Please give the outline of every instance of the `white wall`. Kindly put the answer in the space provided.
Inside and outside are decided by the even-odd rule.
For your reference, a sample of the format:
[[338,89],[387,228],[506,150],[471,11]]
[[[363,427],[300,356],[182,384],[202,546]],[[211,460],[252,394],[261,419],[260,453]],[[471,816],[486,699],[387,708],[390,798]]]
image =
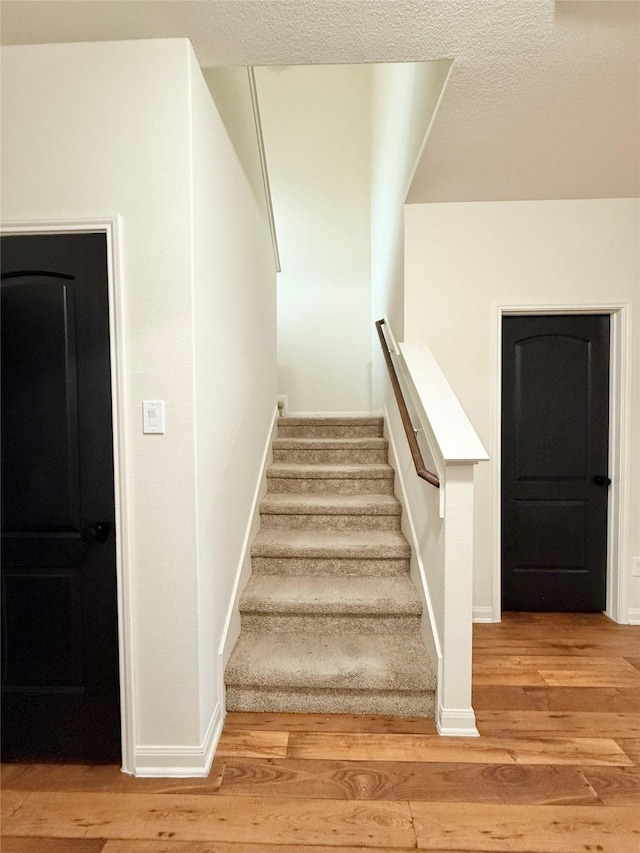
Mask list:
[[268,216],[263,179],[248,72],[248,68],[241,66],[220,66],[201,70],[232,144],[254,194],[257,203],[266,220]]
[[404,204],[414,172],[445,87],[452,61],[442,60],[433,62],[380,64],[372,66],[371,219],[371,281],[372,321],[387,316],[398,340],[403,340]]
[[278,277],[278,341],[279,393],[288,396],[289,412],[353,412],[370,410],[370,294],[369,171],[370,95],[369,69],[361,66],[301,66],[281,68],[258,68],[256,76],[282,270]]
[[[640,415],[640,291],[638,267],[640,255],[639,203],[637,199],[434,204],[406,206],[405,341],[429,344],[486,447],[496,447],[493,410],[500,402],[492,397],[497,344],[493,336],[496,304],[563,305],[631,303],[632,319],[631,383],[632,389],[632,452],[628,480],[630,496],[626,534],[629,549],[623,558],[629,615],[640,619],[640,580],[630,577],[630,557],[640,554],[640,433],[636,428]],[[474,600],[477,614],[489,616],[493,602],[494,556],[491,466],[480,465],[476,474],[477,489]]]
[[[194,62],[192,49],[186,40],[30,46],[2,49],[2,195],[4,220],[56,220],[120,215],[124,333],[126,453],[130,563],[120,569],[130,582],[135,766],[149,773],[158,768],[201,770],[209,745],[202,741],[221,693],[215,670],[215,655],[228,593],[240,558],[242,517],[246,525],[258,470],[250,486],[254,452],[239,444],[269,430],[268,395],[275,401],[274,329],[272,300],[274,276],[266,228],[262,231],[251,193]],[[166,400],[166,434],[146,436],[141,431],[141,400],[150,398]],[[219,516],[223,483],[232,483],[222,528]],[[235,376],[241,388],[229,392]]]
[[[200,738],[197,622],[192,607],[197,594],[194,471],[194,396],[190,373],[192,337],[190,217],[190,164],[187,42],[161,42],[57,45],[3,49],[2,210],[4,220],[78,218],[117,214],[122,216],[126,333],[127,394],[125,415],[128,426],[129,519],[132,537],[130,554],[135,593],[134,612],[136,736],[137,744],[172,744]],[[165,399],[167,431],[163,437],[141,435],[140,400]]]
[[222,697],[214,676],[223,669],[218,653],[237,572],[241,570],[242,551],[264,446],[276,405],[276,297],[274,260],[268,225],[214,105],[194,55],[190,53],[193,130],[194,313],[195,321],[196,465],[198,506],[199,618],[200,639],[201,739],[205,739],[205,727]]

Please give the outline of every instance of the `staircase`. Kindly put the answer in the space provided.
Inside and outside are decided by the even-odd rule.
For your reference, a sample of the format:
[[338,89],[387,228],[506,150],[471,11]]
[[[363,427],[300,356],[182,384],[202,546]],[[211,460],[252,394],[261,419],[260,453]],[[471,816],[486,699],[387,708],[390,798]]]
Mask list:
[[260,507],[261,527],[252,547],[252,576],[240,600],[241,634],[226,670],[227,710],[432,716],[433,712],[435,676],[420,634],[421,602],[408,574],[410,547],[400,530],[401,507],[393,493],[394,470],[389,466],[387,441],[382,436],[382,418],[280,418],[273,446],[273,463],[267,471],[268,493]]

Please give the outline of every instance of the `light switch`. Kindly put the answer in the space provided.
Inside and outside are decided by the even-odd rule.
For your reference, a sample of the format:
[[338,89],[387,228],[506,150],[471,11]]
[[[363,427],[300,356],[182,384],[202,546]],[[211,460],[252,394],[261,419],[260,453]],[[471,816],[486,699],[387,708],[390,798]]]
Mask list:
[[146,434],[164,434],[164,401],[159,401],[143,401],[143,432]]

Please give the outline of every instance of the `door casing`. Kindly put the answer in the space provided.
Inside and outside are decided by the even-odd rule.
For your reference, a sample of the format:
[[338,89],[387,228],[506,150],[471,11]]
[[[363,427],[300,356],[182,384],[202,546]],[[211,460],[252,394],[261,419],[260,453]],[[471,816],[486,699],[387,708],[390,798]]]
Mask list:
[[120,224],[118,215],[89,219],[63,219],[52,221],[16,221],[1,223],[0,230],[1,235],[28,235],[82,233],[105,233],[107,244],[110,348],[111,352],[111,376],[116,534],[116,559],[121,717],[122,768],[125,773],[134,773],[134,721],[132,599],[132,581],[128,556],[130,552],[130,533],[127,522],[126,454],[127,436],[125,413],[124,303],[122,290]]
[[506,315],[600,314],[609,314],[611,318],[609,443],[609,475],[613,481],[609,491],[607,537],[607,593],[605,613],[615,622],[629,623],[627,586],[629,557],[626,531],[629,499],[629,469],[631,446],[631,333],[631,312],[629,303],[586,303],[566,305],[494,304],[492,320],[492,385],[491,400],[492,416],[491,439],[491,494],[493,541],[493,596],[491,618],[487,620],[483,613],[477,621],[501,622],[501,448],[502,442],[501,419],[502,397],[501,369],[502,349],[502,318]]

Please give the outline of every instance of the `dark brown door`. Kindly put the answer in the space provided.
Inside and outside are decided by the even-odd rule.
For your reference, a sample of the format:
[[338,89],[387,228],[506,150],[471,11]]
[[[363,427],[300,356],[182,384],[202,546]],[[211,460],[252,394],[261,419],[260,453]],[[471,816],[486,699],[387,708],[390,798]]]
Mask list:
[[606,601],[606,574],[608,481],[609,363],[609,315],[604,315],[511,316],[503,319],[502,394],[502,601],[504,610],[586,612],[603,611]]
[[104,234],[39,235],[2,237],[1,325],[2,339],[2,752],[3,760],[114,760],[120,757],[120,737],[113,467],[106,238]]

